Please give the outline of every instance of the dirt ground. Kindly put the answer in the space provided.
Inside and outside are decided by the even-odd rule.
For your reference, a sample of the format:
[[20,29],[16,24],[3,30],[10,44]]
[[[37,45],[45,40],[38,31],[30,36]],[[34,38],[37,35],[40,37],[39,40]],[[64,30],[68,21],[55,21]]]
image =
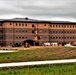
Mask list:
[[53,48],[55,46],[32,46],[28,47],[27,48],[25,47],[0,47],[0,50],[27,50],[39,48],[49,48],[49,47]]

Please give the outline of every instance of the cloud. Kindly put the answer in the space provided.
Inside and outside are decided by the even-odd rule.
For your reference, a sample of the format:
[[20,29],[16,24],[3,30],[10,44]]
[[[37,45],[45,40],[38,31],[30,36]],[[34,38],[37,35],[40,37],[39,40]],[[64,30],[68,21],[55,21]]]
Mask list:
[[18,16],[19,15],[23,17],[24,15],[24,17],[27,16],[34,18],[38,18],[36,17],[40,18],[42,17],[46,19],[50,18],[48,19],[53,18],[59,18],[57,17],[61,18],[65,18],[65,20],[68,16],[69,20],[71,18],[75,19],[76,18],[75,14],[76,14],[75,6],[76,8],[76,0],[0,0],[0,16],[8,15],[8,18],[10,14],[10,16],[14,15],[16,15],[12,17],[15,17],[17,15]]

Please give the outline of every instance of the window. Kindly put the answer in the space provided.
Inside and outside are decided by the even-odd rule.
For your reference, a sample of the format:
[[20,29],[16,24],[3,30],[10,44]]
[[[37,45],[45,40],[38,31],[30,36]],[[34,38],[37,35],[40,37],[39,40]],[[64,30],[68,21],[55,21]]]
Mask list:
[[52,37],[49,38],[52,39]]
[[60,40],[60,37],[59,38]]
[[15,31],[18,32],[18,30]]
[[64,25],[61,26],[64,27]]
[[21,38],[20,36],[19,38]]
[[75,31],[71,32],[74,33],[74,32]]
[[8,31],[12,31],[12,29],[11,29]]
[[38,36],[38,39],[40,39],[40,36]]
[[27,32],[27,31],[28,30],[24,31]]
[[55,25],[52,26],[55,27]]
[[52,27],[52,25],[49,26]]
[[66,32],[69,33],[69,31]]
[[27,26],[27,24],[24,25]]
[[1,27],[3,25],[1,24],[0,24]]
[[70,24],[70,29],[72,27]]
[[16,38],[18,38],[17,36]]
[[52,33],[52,31],[49,32]]
[[55,37],[52,38],[55,39]]
[[45,38],[47,37],[45,36],[44,36]]
[[31,32],[34,33],[34,31]]
[[26,38],[27,38],[27,37],[26,36]]
[[63,32],[66,33],[66,31]]
[[58,25],[55,26],[58,27]]
[[55,31],[52,32],[55,33]]
[[34,24],[32,24],[32,27],[34,27]]
[[23,36],[22,38],[24,38]]
[[74,37],[73,38],[74,40]]
[[18,26],[18,24],[16,22],[16,26]]
[[21,24],[18,25],[21,26]]
[[66,28],[66,25],[63,26]]
[[24,32],[24,30],[21,31]]
[[44,32],[46,32],[45,30]]
[[[58,32],[61,33],[61,31]],[[57,31],[56,32],[57,34]]]
[[59,27],[60,29],[60,24]]
[[69,25],[66,26],[69,28]]
[[74,29],[74,24],[73,27]]
[[12,25],[12,23],[9,24]]
[[70,33],[72,33],[71,30]]
[[1,30],[0,30],[1,33],[3,31]]
[[62,32],[63,34],[63,31]]
[[9,44],[12,45],[12,43]]
[[43,25],[46,26],[46,24]]
[[24,26],[24,24],[21,25]]
[[0,37],[1,40],[3,37]]
[[57,30],[56,33],[58,33]]
[[58,38],[57,36],[56,39]]
[[21,30],[18,31],[21,32]]
[[63,40],[63,37],[62,38]]

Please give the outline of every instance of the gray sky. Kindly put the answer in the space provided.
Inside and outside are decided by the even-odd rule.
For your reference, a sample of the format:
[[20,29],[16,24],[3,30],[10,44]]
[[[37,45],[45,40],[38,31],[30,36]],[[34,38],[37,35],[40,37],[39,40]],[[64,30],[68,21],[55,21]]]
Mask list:
[[0,0],[0,18],[7,18],[22,17],[27,17],[36,19],[51,20],[65,20],[69,21],[67,20],[72,21],[76,21],[76,0]]

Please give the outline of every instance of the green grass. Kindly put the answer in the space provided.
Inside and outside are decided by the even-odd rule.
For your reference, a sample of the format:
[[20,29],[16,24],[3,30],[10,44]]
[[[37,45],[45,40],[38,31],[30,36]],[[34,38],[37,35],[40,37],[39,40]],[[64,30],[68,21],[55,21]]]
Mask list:
[[35,49],[29,50],[24,50],[26,51],[22,50],[19,50],[21,51],[14,53],[16,52],[12,53],[0,53],[0,63],[13,62],[19,62],[32,61],[36,61],[47,60],[51,60],[64,59],[74,59],[75,58],[76,60],[76,48],[62,47],[56,47],[52,48],[50,47],[48,48]]
[[7,68],[1,68],[0,70],[3,70],[1,71],[0,71],[0,75],[76,75],[76,63],[72,63],[74,64],[67,64],[53,65],[47,65],[37,66],[33,66],[21,67]]

